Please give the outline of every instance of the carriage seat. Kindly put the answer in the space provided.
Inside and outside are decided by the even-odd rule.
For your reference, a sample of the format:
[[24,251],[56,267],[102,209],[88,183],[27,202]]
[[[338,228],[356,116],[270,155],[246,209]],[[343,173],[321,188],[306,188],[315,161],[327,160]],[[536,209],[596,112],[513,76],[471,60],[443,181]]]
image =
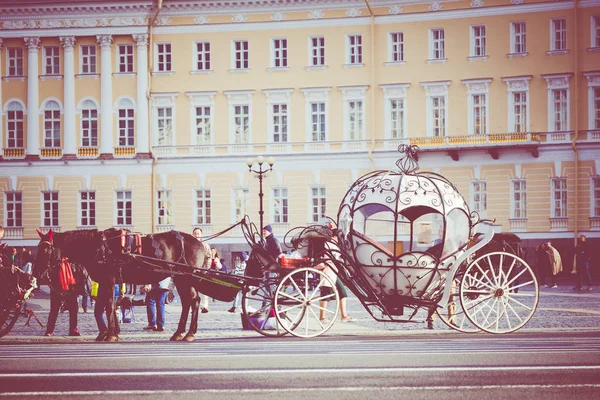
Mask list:
[[391,251],[377,242],[363,234],[357,231],[352,231],[352,235],[353,235],[367,243],[372,246],[377,250],[383,253],[392,259],[394,256]]
[[264,271],[275,271],[279,265],[277,259],[273,258],[263,247],[257,244],[251,244],[252,252],[257,258],[262,265]]

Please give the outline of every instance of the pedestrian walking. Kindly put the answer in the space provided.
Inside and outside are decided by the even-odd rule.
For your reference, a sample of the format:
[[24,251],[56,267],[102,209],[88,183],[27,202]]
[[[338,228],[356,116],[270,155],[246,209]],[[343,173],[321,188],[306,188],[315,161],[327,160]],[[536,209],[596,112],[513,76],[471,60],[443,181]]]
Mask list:
[[[203,233],[202,229],[198,227],[193,229],[192,234],[197,240],[202,242],[204,250],[204,260],[202,263],[202,268],[207,269],[211,267],[212,256],[212,252],[209,245],[206,242],[202,241]],[[208,313],[209,311],[208,307],[209,301],[207,296],[201,293],[198,293],[200,300],[201,313]]]
[[146,300],[148,324],[143,330],[151,330],[160,332],[164,331],[165,319],[165,301],[169,288],[169,286],[172,278],[168,277],[154,284],[153,284],[146,288],[147,291]]
[[584,278],[587,282],[587,290],[590,291],[592,290],[592,283],[591,276],[589,268],[590,260],[590,253],[588,248],[588,244],[585,235],[581,235],[578,240],[578,242],[575,251],[575,266],[574,271],[577,277],[577,283],[573,290],[577,290],[579,291],[583,290],[583,284]]
[[552,251],[553,257],[553,261],[551,270],[552,288],[556,288],[558,287],[556,283],[556,277],[559,273],[563,271],[562,258],[558,250],[555,247],[554,248],[549,240],[547,243],[548,248]]

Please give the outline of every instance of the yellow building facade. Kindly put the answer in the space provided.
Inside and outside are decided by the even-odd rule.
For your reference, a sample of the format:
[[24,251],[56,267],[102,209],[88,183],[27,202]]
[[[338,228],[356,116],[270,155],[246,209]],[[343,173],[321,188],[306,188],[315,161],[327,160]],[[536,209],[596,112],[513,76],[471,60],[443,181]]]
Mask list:
[[[600,1],[461,0],[457,1],[384,0],[356,1],[226,1],[62,1],[7,1],[0,5],[0,101],[1,107],[0,220],[12,245],[36,245],[38,229],[67,230],[119,226],[145,233],[203,228],[205,236],[222,231],[247,214],[259,225],[259,179],[248,170],[247,159],[275,157],[273,170],[264,176],[264,224],[270,223],[279,238],[295,226],[319,221],[324,214],[335,218],[340,201],[353,180],[372,169],[393,169],[401,143],[418,144],[420,167],[446,175],[481,216],[496,219],[498,230],[514,232],[531,241],[550,238],[571,245],[578,233],[600,238]],[[240,251],[245,241],[237,228],[213,240],[226,251]],[[389,239],[385,232],[376,232],[382,242]]]

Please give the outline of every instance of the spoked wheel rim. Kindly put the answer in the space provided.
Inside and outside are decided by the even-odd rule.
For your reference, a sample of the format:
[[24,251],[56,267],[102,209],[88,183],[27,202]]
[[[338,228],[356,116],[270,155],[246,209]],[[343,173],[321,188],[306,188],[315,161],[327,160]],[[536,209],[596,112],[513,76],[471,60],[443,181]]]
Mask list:
[[525,261],[513,254],[502,252],[495,252],[481,255],[469,265],[461,281],[460,290],[460,299],[461,305],[469,320],[477,327],[486,332],[493,333],[508,333],[516,331],[525,325],[532,317],[536,310],[539,299],[539,291],[538,284],[533,271]]
[[447,305],[441,309],[440,308],[436,309],[436,313],[442,322],[452,329],[464,333],[476,333],[482,331],[470,321],[462,307],[459,292],[460,282],[462,278],[455,275],[453,285]]
[[244,286],[242,298],[242,311],[250,327],[257,332],[268,337],[276,337],[285,335],[287,332],[277,321],[274,310],[273,301],[274,295],[277,285],[277,281],[270,279],[264,279],[259,286]]
[[[307,338],[318,336],[328,331],[334,324],[339,312],[339,294],[334,282],[326,275],[319,270],[312,268],[301,268],[291,272],[284,277],[277,287],[275,295],[275,312],[278,320],[285,330],[294,336]],[[331,286],[331,293],[326,296],[321,296],[321,288],[325,286]],[[310,277],[311,273],[315,278],[319,276],[319,283],[312,285]],[[325,320],[321,320],[320,315],[321,310],[325,312]],[[321,307],[321,301],[327,301],[325,306]]]

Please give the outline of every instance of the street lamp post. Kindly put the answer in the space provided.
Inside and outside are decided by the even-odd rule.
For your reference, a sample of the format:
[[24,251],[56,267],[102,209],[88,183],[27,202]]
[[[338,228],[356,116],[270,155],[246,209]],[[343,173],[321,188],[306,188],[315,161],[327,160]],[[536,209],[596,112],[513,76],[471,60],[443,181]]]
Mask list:
[[[264,213],[263,208],[263,188],[262,183],[263,179],[263,175],[270,171],[272,171],[275,160],[275,157],[270,157],[266,160],[270,168],[263,170],[263,165],[266,159],[262,156],[258,156],[256,159],[250,158],[246,159],[246,163],[250,172],[256,174],[259,179],[259,209],[260,225],[260,229],[261,235],[263,228],[263,217]],[[252,168],[255,162],[258,164],[258,170]]]

